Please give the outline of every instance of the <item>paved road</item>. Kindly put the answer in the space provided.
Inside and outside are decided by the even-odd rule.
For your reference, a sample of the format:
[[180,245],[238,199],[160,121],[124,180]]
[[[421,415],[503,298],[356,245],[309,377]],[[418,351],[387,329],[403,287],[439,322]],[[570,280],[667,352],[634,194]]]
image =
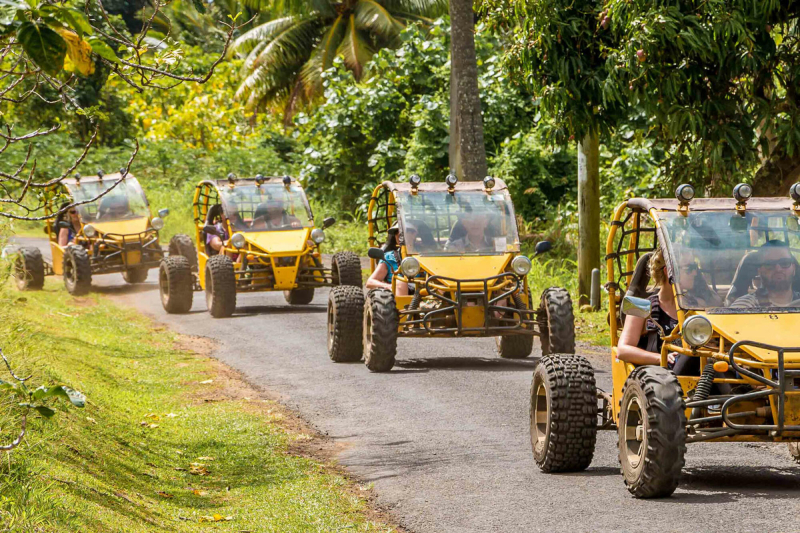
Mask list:
[[[619,531],[800,531],[800,467],[794,467],[784,445],[738,444],[696,444],[689,447],[683,483],[672,498],[655,501],[634,500],[625,490],[617,465],[615,432],[600,433],[593,464],[585,473],[546,476],[537,470],[530,451],[528,431],[528,394],[535,360],[507,361],[495,357],[493,340],[400,340],[398,364],[390,374],[370,374],[362,363],[332,364],[325,350],[326,291],[319,291],[311,306],[293,307],[286,305],[281,294],[240,295],[235,316],[214,321],[206,312],[203,294],[198,292],[190,315],[167,315],[161,308],[153,270],[147,282],[139,287],[126,286],[119,275],[96,277],[96,287],[185,334],[209,336],[220,341],[216,357],[243,372],[253,384],[279,393],[287,404],[330,437],[347,444],[339,458],[342,465],[367,482],[374,482],[380,504],[391,510],[401,524],[416,532]],[[608,356],[591,354],[601,388],[610,389]]]

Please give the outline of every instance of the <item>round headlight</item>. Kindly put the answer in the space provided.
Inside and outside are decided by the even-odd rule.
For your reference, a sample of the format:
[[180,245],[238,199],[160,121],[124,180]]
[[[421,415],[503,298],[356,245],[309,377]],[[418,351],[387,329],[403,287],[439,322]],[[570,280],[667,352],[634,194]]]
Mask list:
[[230,242],[234,247],[238,249],[244,247],[246,243],[246,237],[241,233],[236,233],[231,237]]
[[753,191],[752,186],[744,183],[740,183],[734,187],[733,191],[733,195],[737,202],[744,202],[748,200],[752,197]]
[[320,244],[325,241],[325,235],[323,230],[318,228],[316,228],[312,230],[311,234],[311,238],[313,242],[319,245]]
[[681,201],[691,201],[695,195],[695,191],[693,186],[689,184],[681,184],[676,190],[676,197]]
[[519,255],[513,259],[511,263],[512,268],[515,273],[521,276],[527,275],[530,271],[532,267],[532,264],[529,258],[523,255]]
[[683,322],[682,329],[683,339],[691,346],[696,348],[704,345],[710,340],[713,333],[712,325],[708,319],[699,315],[692,315]]
[[790,195],[795,202],[800,202],[800,182],[798,182],[793,185],[790,189]]
[[95,237],[97,233],[96,229],[91,225],[90,224],[86,224],[83,228],[83,232],[86,237],[91,238]]
[[411,278],[415,277],[420,271],[420,266],[419,262],[416,258],[412,257],[407,257],[402,260],[400,267],[403,273],[406,277]]
[[158,217],[154,217],[151,221],[151,225],[154,230],[160,231],[164,226],[164,221],[162,218]]
[[457,184],[458,180],[457,176],[452,173],[447,176],[445,181],[446,181],[447,186],[452,188],[453,187]]
[[492,189],[495,185],[495,181],[494,177],[488,176],[486,176],[483,181],[484,187],[487,189]]

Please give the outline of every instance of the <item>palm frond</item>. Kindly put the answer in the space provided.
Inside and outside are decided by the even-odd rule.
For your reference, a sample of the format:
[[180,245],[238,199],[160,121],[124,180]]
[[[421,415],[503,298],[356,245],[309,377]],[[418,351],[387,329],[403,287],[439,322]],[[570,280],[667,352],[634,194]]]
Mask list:
[[448,0],[378,0],[388,11],[393,13],[398,12],[405,12],[411,14],[434,18],[441,16],[447,13],[449,8],[449,4]]
[[401,31],[405,27],[402,23],[392,16],[387,9],[375,0],[360,0],[357,4],[354,11],[356,23],[360,29],[366,29],[376,34],[385,39],[390,39]]
[[303,67],[300,74],[306,94],[306,97],[311,100],[322,94],[322,79],[321,74],[333,65],[333,61],[336,56],[339,46],[343,39],[347,26],[346,19],[340,14],[333,22],[323,35],[319,42],[316,46],[309,60]]
[[249,53],[258,43],[265,41],[269,41],[273,39],[282,32],[304,19],[293,15],[275,19],[255,27],[245,32],[234,41],[231,47],[231,53],[241,55]]
[[346,32],[337,52],[343,56],[345,64],[353,73],[356,79],[360,79],[363,73],[363,67],[370,59],[374,52],[369,43],[367,36],[359,29],[355,19],[355,14],[350,14]]
[[331,0],[242,0],[243,5],[247,7],[272,16],[299,15],[308,15],[315,12],[323,15],[328,18],[336,16],[336,11]]

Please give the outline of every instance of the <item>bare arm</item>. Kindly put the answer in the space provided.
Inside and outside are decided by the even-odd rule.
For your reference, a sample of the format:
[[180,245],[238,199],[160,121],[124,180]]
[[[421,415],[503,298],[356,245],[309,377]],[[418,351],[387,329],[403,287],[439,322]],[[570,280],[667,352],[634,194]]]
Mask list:
[[645,322],[645,319],[632,316],[627,316],[622,333],[619,340],[618,345],[617,357],[621,360],[638,365],[659,365],[661,360],[660,355],[640,348],[637,346],[641,337]]
[[392,288],[391,284],[384,281],[386,279],[388,272],[388,266],[384,263],[380,263],[370,276],[364,286],[368,289],[372,289],[381,288],[391,290]]
[[67,228],[61,228],[59,229],[58,238],[58,245],[62,247],[66,247],[68,243],[69,231]]

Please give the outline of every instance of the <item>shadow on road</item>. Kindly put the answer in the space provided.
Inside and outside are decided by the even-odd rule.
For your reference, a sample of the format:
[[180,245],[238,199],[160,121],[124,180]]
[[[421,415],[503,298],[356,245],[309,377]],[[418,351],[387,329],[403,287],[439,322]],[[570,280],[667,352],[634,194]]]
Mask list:
[[109,286],[102,286],[92,285],[91,291],[96,293],[108,295],[126,295],[154,291],[158,291],[158,284],[154,282],[137,284],[127,284],[123,282],[119,285]]
[[253,316],[263,314],[269,314],[273,315],[284,314],[306,314],[327,313],[327,307],[322,305],[299,305],[297,306],[245,306],[237,307],[235,316]]
[[507,371],[533,371],[538,363],[538,359],[517,360],[461,357],[438,357],[434,358],[402,359],[397,361],[395,365],[403,369],[441,369],[464,370]]
[[784,468],[733,466],[728,467],[688,468],[684,470],[680,488],[688,491],[697,490],[703,493],[678,493],[670,500],[676,503],[720,503],[720,498],[729,498],[734,501],[744,498],[774,498],[778,496],[796,498],[800,493],[800,468]]

